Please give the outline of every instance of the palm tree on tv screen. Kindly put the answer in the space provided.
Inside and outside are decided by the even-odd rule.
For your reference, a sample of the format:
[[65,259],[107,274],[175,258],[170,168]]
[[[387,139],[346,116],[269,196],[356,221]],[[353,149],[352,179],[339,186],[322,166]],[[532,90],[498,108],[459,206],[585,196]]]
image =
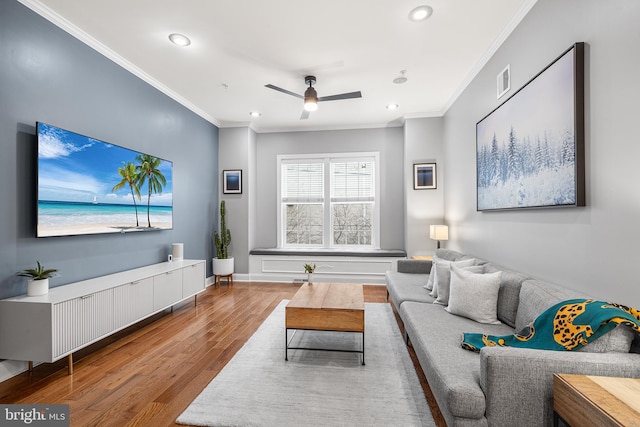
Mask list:
[[139,225],[138,214],[137,206],[135,198],[137,195],[138,200],[141,200],[141,196],[137,182],[139,178],[136,170],[136,166],[131,162],[123,162],[123,167],[118,167],[118,172],[122,178],[120,182],[113,187],[112,191],[116,191],[124,187],[125,184],[128,184],[130,188],[134,206],[135,210],[136,220],[136,227],[140,226]]
[[159,169],[159,167],[163,160],[146,154],[138,154],[135,159],[140,163],[135,167],[138,174],[138,183],[139,187],[142,187],[146,180],[148,187],[147,217],[149,229],[151,227],[150,218],[150,201],[152,193],[162,193],[163,186],[166,185],[166,179]]

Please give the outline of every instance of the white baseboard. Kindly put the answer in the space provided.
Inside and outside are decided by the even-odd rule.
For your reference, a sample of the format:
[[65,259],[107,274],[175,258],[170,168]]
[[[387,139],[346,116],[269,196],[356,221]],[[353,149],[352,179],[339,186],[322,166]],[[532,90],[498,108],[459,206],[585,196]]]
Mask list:
[[24,361],[2,360],[0,363],[0,383],[28,370],[28,362]]

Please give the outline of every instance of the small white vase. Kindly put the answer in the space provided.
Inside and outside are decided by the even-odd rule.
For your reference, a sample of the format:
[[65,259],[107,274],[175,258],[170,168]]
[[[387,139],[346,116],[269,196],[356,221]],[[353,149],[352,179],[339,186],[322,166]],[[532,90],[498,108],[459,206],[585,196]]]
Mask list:
[[307,280],[309,284],[312,284],[314,279],[314,273],[308,273],[308,277]]
[[49,279],[48,278],[44,279],[37,280],[33,279],[29,279],[27,285],[27,296],[38,296],[48,294],[49,290]]

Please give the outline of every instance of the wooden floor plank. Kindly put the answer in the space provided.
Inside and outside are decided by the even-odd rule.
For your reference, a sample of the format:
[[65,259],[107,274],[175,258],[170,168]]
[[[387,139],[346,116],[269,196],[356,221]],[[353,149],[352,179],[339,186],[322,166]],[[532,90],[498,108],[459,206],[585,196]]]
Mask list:
[[[74,375],[67,375],[66,360],[36,366],[32,373],[23,373],[0,384],[0,403],[65,403],[70,405],[72,426],[123,426],[177,426],[174,421],[220,371],[264,321],[282,299],[291,299],[301,285],[289,283],[265,283],[237,282],[232,286],[210,287],[197,297],[197,306],[190,300],[114,335],[74,354]],[[385,286],[364,286],[365,302],[386,302]],[[430,392],[423,377],[421,381],[428,400]]]

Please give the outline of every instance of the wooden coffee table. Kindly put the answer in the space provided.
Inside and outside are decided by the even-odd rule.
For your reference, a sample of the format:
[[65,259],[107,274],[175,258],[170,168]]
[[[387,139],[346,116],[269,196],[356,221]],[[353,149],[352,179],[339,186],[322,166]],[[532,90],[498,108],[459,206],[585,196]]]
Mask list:
[[[285,360],[288,360],[288,349],[305,350],[336,351],[362,353],[362,365],[365,365],[364,318],[364,297],[362,284],[340,283],[316,283],[312,284],[304,283],[287,305],[285,309]],[[347,350],[325,349],[302,347],[291,347],[288,333],[289,329],[362,333],[362,350]]]

